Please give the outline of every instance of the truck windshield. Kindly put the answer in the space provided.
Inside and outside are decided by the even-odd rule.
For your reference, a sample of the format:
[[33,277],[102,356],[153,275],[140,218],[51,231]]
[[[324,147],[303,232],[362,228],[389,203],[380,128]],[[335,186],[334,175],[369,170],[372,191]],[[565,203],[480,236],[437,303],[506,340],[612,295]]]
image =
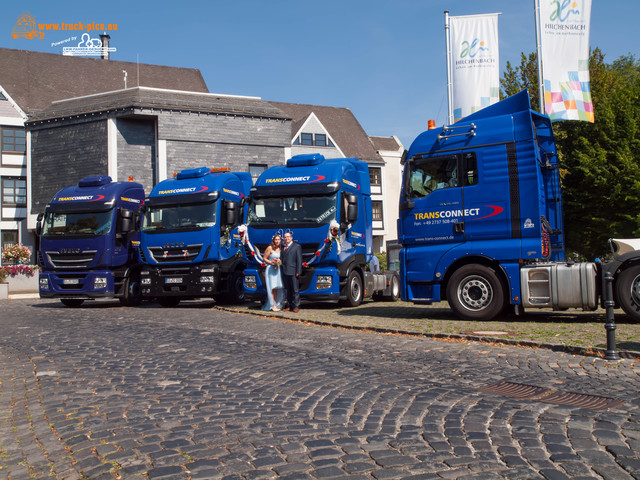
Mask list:
[[304,224],[314,226],[328,224],[336,218],[337,206],[337,193],[332,195],[314,196],[276,197],[259,198],[253,199],[249,207],[248,222],[251,226],[269,226],[280,225],[287,226]]
[[113,210],[99,212],[83,212],[79,213],[65,212],[50,212],[46,214],[44,222],[42,235],[46,237],[63,236],[97,236],[105,234],[111,231],[112,226]]
[[216,209],[217,201],[207,203],[183,205],[174,205],[151,207],[147,207],[144,217],[142,227],[143,232],[148,233],[182,230],[194,230],[207,228],[216,224]]

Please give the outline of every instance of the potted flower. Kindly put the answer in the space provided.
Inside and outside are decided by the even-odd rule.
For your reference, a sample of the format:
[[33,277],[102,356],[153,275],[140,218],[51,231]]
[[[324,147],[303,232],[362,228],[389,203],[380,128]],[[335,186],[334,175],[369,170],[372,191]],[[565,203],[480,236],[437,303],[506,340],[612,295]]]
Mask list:
[[36,265],[28,265],[31,258],[31,251],[29,247],[20,243],[9,246],[2,249],[2,258],[4,266],[0,268],[6,280],[8,276],[8,290],[15,292],[38,292],[38,279],[39,267]]
[[0,267],[0,299],[7,299],[8,297],[8,292],[7,273],[4,267]]

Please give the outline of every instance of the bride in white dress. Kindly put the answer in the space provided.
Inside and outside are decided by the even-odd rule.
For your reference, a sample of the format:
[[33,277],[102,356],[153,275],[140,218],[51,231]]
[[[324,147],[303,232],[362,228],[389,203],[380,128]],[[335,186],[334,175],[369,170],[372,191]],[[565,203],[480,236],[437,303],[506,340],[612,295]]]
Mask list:
[[265,251],[263,259],[267,265],[265,272],[265,280],[267,292],[267,296],[265,304],[262,309],[265,310],[279,311],[284,297],[283,283],[280,268],[281,263],[280,258],[282,240],[280,234],[275,234],[272,241]]

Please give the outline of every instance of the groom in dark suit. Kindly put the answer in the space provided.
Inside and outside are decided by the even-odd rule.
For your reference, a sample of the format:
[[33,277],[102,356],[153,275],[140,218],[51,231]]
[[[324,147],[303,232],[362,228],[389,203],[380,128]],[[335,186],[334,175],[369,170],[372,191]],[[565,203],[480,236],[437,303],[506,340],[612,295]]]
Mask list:
[[281,255],[282,267],[283,284],[286,294],[286,298],[287,304],[283,311],[289,311],[298,312],[300,306],[299,283],[299,278],[301,274],[302,263],[301,246],[297,243],[293,242],[292,232],[286,232],[284,235],[285,244]]

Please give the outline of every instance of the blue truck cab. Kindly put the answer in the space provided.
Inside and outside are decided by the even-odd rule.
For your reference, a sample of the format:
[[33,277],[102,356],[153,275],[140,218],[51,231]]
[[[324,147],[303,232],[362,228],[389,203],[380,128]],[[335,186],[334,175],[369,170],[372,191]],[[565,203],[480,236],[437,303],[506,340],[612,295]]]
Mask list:
[[39,215],[36,229],[40,239],[39,263],[42,269],[39,279],[40,298],[59,298],[66,306],[79,306],[86,300],[101,298],[119,298],[123,305],[137,305],[141,298],[139,283],[138,248],[140,232],[138,227],[139,213],[144,204],[145,194],[141,184],[133,182],[113,182],[111,177],[104,175],[83,178],[79,183],[60,190],[46,206],[44,214]]
[[276,233],[282,235],[287,231],[291,232],[295,241],[301,245],[303,266],[300,282],[300,296],[304,300],[336,302],[340,300],[351,306],[359,305],[366,296],[378,295],[388,297],[399,294],[398,278],[392,273],[380,272],[376,276],[367,272],[365,266],[372,256],[372,221],[370,179],[367,163],[354,158],[326,159],[319,154],[293,156],[284,165],[271,167],[262,173],[251,190],[247,224],[241,232],[247,266],[244,279],[247,298],[258,300],[265,298],[265,266],[262,255]]
[[[596,309],[602,292],[602,273],[610,270],[614,277],[617,303],[638,316],[639,296],[628,285],[640,286],[640,266],[634,265],[639,254],[613,241],[615,261],[604,266],[597,262],[574,263],[565,261],[562,198],[558,159],[550,118],[531,109],[527,90],[485,108],[449,126],[425,131],[415,139],[405,156],[398,225],[401,272],[401,295],[404,300],[426,304],[446,300],[457,315],[463,318],[489,320],[509,308],[519,314],[523,308],[571,308]],[[626,250],[625,259],[615,253]]]
[[240,252],[241,246],[237,228],[244,218],[245,204],[252,182],[250,173],[234,173],[226,169],[212,169],[201,167],[182,170],[172,178],[159,182],[152,190],[146,202],[142,224],[140,258],[143,265],[141,271],[142,293],[144,297],[154,297],[162,306],[175,306],[183,299],[212,297],[222,302],[240,302],[244,299],[243,280],[244,261]]

